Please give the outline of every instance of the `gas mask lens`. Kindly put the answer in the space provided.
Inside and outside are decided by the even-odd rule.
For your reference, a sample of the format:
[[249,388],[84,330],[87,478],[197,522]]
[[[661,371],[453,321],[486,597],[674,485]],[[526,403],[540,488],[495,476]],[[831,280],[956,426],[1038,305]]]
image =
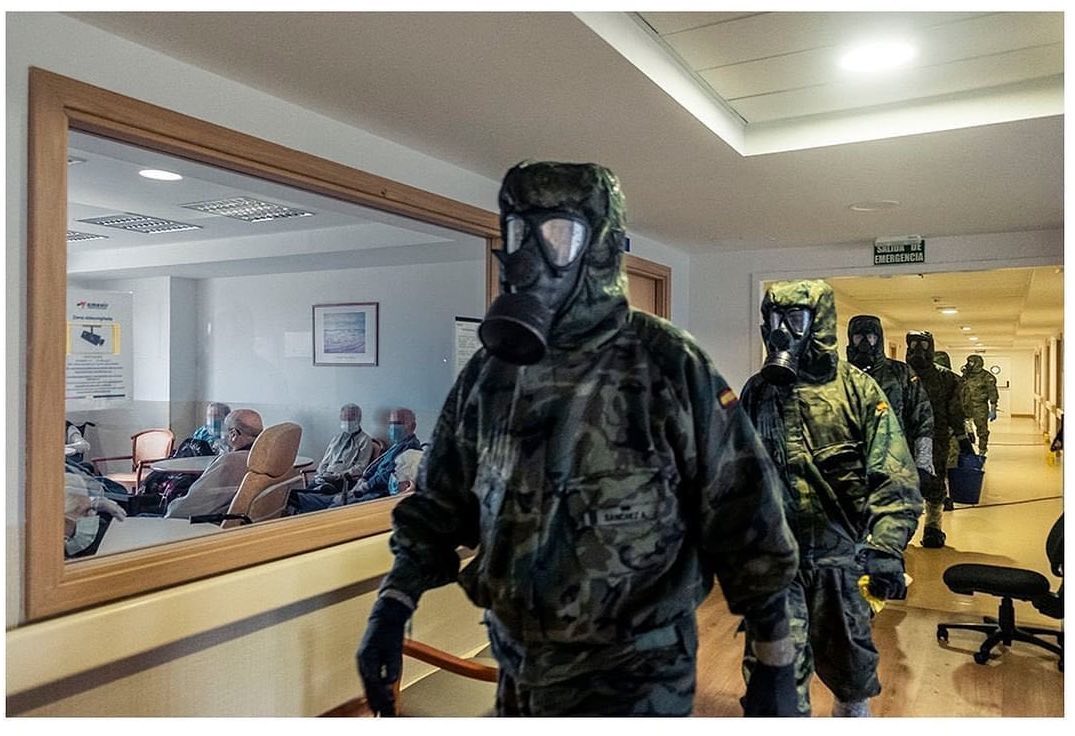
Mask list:
[[532,219],[529,224],[523,217],[513,215],[506,218],[505,229],[505,249],[510,254],[515,252],[522,246],[529,228],[536,226],[536,232],[551,264],[557,267],[564,267],[572,263],[579,255],[587,243],[589,236],[589,226],[584,221],[558,214],[553,214],[540,219]]
[[783,322],[794,337],[800,338],[809,332],[812,319],[812,312],[806,308],[797,307],[784,310],[775,310],[770,313],[770,329],[777,330]]
[[871,333],[867,333],[863,334],[861,333],[852,335],[852,342],[853,346],[858,347],[864,340],[868,342],[869,346],[874,347],[878,341],[878,335]]
[[920,339],[914,339],[909,341],[908,342],[908,348],[913,351],[922,350],[927,350],[929,345],[928,341]]

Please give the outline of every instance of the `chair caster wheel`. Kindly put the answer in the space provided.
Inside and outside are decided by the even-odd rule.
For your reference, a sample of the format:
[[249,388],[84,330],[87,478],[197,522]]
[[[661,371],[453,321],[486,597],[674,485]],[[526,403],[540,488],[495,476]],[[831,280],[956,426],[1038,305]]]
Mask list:
[[976,652],[973,656],[974,660],[977,664],[984,665],[988,662],[990,658],[989,654],[980,652]]
[[936,632],[936,637],[939,642],[948,642],[949,639],[947,627],[939,625]]

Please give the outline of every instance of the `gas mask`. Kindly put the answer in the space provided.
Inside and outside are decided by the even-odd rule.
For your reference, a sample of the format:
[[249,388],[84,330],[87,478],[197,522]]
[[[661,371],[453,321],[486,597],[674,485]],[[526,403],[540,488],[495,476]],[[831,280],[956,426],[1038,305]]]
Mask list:
[[766,337],[767,358],[761,370],[762,377],[770,383],[777,385],[787,385],[795,382],[798,377],[799,362],[810,340],[810,330],[813,320],[813,312],[806,306],[772,306],[766,315],[768,330]]
[[983,370],[984,364],[984,360],[979,355],[972,355],[967,358],[967,362],[963,368],[963,374],[968,375],[977,373]]
[[848,326],[848,336],[847,359],[855,366],[865,371],[869,372],[878,361],[884,357],[883,346],[883,331],[879,318],[869,315],[858,315],[851,319]]
[[350,434],[360,431],[361,427],[361,410],[356,404],[345,404],[340,411],[340,428],[343,433]]
[[485,348],[496,357],[516,365],[533,365],[544,357],[558,320],[567,313],[583,286],[584,277],[599,244],[603,255],[616,256],[622,247],[622,194],[612,173],[594,164],[575,164],[548,162],[519,163],[505,174],[499,196],[500,220],[504,249],[494,253],[501,265],[501,293],[489,308],[478,332]]
[[928,370],[934,367],[934,341],[931,333],[923,331],[913,331],[906,334],[906,362],[914,369],[919,372]]

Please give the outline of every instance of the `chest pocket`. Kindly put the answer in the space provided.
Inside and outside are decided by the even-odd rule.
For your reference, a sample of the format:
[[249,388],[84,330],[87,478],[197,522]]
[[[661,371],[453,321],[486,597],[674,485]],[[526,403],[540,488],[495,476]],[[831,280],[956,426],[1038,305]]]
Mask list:
[[868,492],[863,443],[850,441],[845,441],[828,445],[813,451],[813,462],[834,495],[821,500],[830,508],[830,515],[838,510],[849,529],[856,530],[862,525],[866,496]]
[[656,468],[630,468],[585,478],[574,482],[568,488],[569,508],[576,527],[576,543],[581,568],[592,575],[616,577],[641,575],[649,577],[659,575],[674,563],[682,546],[685,527],[672,485],[673,471]]

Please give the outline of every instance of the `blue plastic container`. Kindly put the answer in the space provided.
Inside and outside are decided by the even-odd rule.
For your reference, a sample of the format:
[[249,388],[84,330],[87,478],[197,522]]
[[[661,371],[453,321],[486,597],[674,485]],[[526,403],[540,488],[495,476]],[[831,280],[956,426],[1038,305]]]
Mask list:
[[984,456],[961,453],[958,458],[957,467],[948,469],[949,495],[954,503],[967,504],[979,504],[984,476]]

